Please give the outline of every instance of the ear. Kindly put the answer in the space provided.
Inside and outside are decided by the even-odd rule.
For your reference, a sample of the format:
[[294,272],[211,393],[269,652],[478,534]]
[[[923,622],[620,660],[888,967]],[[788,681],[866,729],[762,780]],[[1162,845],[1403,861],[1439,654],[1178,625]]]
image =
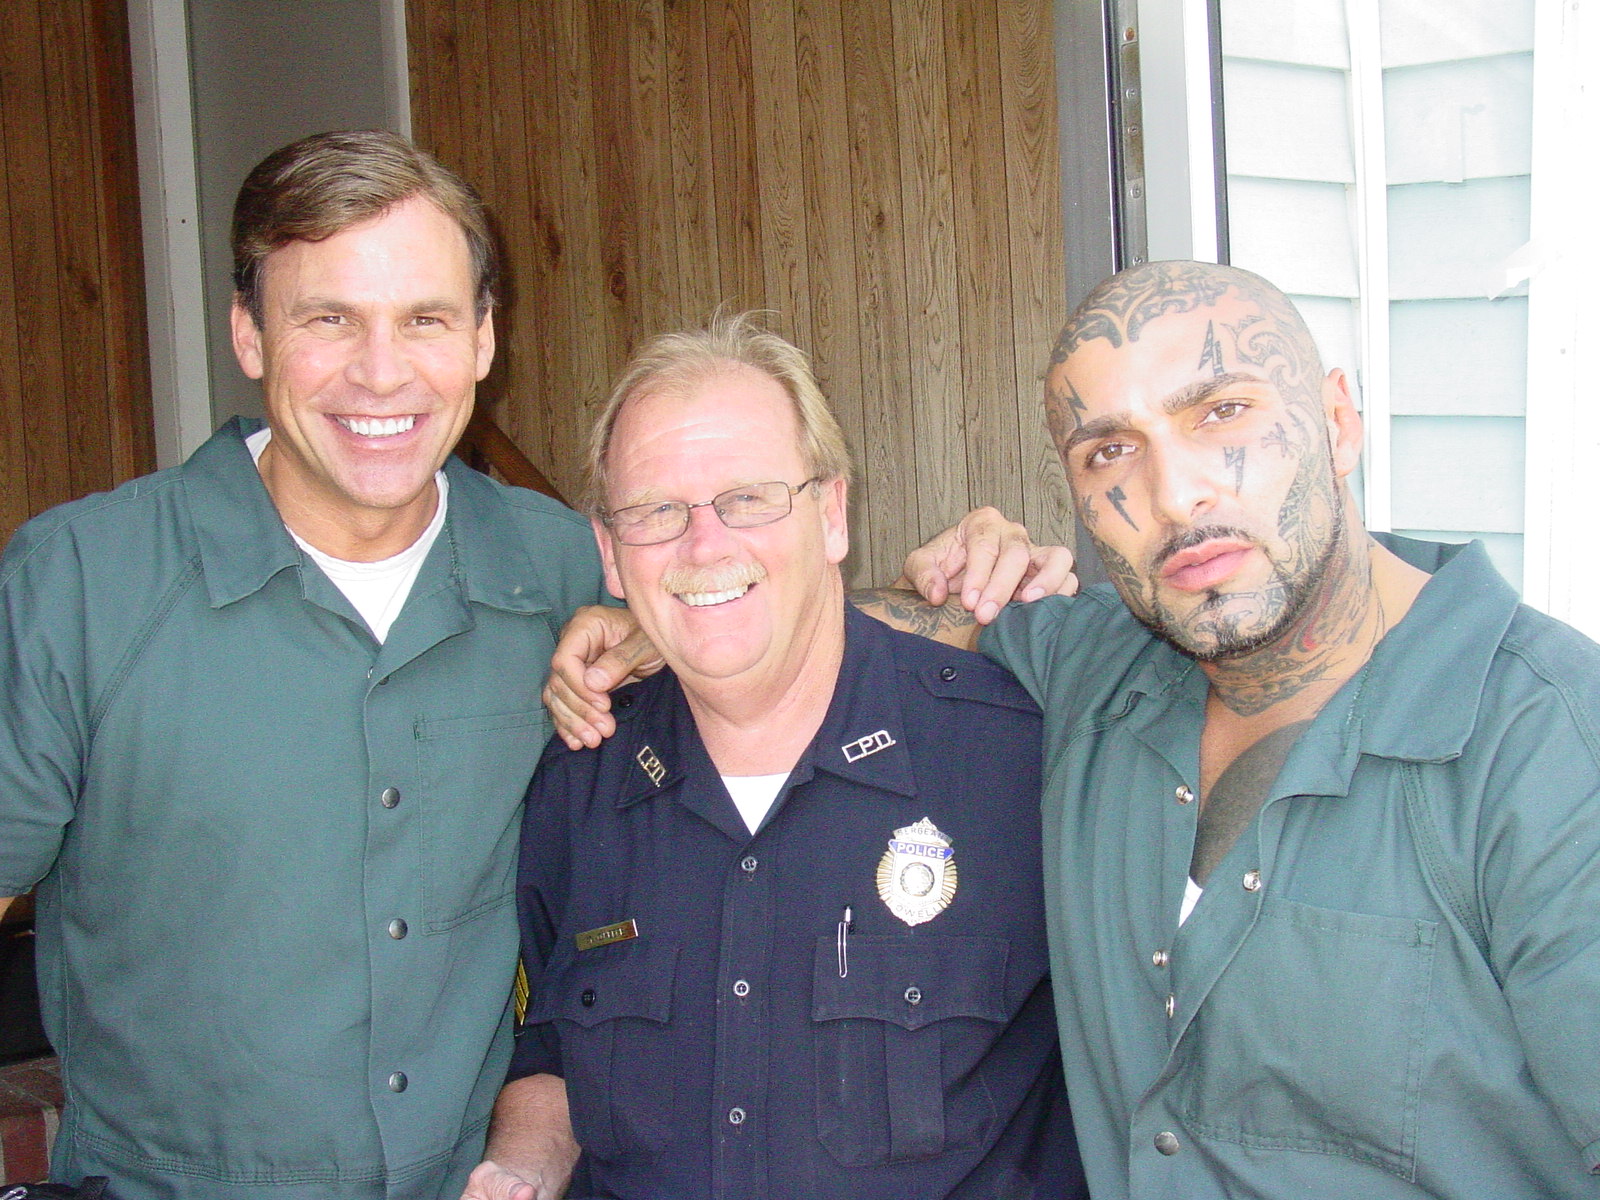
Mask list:
[[1363,445],[1364,426],[1351,393],[1347,376],[1343,370],[1336,368],[1329,371],[1322,384],[1322,399],[1329,435],[1331,452],[1336,475],[1340,478],[1347,478],[1358,464]]
[[849,550],[849,540],[847,514],[847,500],[848,484],[843,478],[837,478],[819,484],[823,509],[825,551],[829,565],[836,565],[843,561]]
[[495,339],[493,319],[493,309],[488,309],[485,313],[477,332],[477,340],[476,379],[480,381],[485,378],[492,364],[495,348]]
[[262,346],[262,334],[254,319],[244,307],[239,297],[235,295],[230,312],[231,341],[236,358],[244,374],[251,379],[261,379],[264,373],[264,356]]
[[608,530],[598,518],[591,516],[590,521],[602,561],[608,592],[618,600],[627,600],[615,559],[616,545]]

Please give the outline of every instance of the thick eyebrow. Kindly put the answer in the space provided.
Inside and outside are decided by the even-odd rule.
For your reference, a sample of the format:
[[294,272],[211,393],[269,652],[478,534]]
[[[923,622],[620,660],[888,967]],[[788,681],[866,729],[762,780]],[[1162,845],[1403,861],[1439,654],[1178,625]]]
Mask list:
[[[1174,415],[1205,403],[1218,393],[1242,384],[1252,384],[1262,382],[1257,376],[1240,372],[1234,372],[1197,380],[1176,390],[1161,401],[1162,411],[1168,415]],[[1068,436],[1064,449],[1068,452],[1084,442],[1111,435],[1128,428],[1132,422],[1131,414],[1126,411],[1103,416],[1085,423]]]

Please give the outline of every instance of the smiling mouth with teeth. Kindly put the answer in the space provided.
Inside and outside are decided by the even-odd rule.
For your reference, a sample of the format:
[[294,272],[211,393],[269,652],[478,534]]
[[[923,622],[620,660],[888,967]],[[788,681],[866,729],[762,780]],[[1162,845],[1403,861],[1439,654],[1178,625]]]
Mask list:
[[343,427],[356,435],[366,437],[387,437],[407,432],[414,427],[416,419],[415,414],[397,417],[383,418],[346,417],[336,416],[335,420]]
[[747,584],[721,591],[678,593],[678,599],[689,606],[698,607],[711,606],[728,602],[744,595],[751,585]]

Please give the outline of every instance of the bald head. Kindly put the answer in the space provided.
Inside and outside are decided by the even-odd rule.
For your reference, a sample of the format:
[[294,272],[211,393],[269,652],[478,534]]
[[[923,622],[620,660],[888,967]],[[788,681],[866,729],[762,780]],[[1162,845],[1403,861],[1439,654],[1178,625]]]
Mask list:
[[1330,563],[1347,548],[1354,511],[1342,482],[1356,464],[1361,430],[1342,372],[1323,374],[1315,346],[1301,317],[1281,291],[1254,274],[1231,267],[1189,262],[1157,262],[1119,273],[1098,286],[1072,316],[1059,340],[1047,378],[1047,417],[1082,519],[1117,587],[1137,617],[1202,659],[1247,653],[1276,640],[1320,591]]

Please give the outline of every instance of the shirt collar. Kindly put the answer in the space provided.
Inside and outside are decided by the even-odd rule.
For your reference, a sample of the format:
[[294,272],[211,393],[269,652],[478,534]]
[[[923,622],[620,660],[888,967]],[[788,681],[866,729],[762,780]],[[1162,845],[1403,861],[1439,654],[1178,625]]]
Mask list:
[[[285,528],[243,440],[264,425],[260,420],[235,416],[209,439],[184,464],[182,476],[212,608],[219,608],[255,593],[278,571],[301,565],[302,555]],[[441,549],[450,551],[451,573],[461,580],[468,600],[513,612],[546,612],[553,606],[536,580],[532,560],[512,521],[505,502],[493,482],[452,456],[444,466],[450,485],[449,511],[429,562],[438,561]]]
[[[801,782],[819,771],[876,789],[914,797],[918,790],[909,753],[899,698],[901,685],[887,627],[845,604],[845,652],[830,707],[809,750],[802,755],[791,774],[791,782]],[[716,771],[702,745],[688,704],[669,669],[618,696],[628,715],[621,719],[617,736],[632,763],[616,799],[618,809],[652,797],[673,792],[685,779],[702,771],[714,775]]]

